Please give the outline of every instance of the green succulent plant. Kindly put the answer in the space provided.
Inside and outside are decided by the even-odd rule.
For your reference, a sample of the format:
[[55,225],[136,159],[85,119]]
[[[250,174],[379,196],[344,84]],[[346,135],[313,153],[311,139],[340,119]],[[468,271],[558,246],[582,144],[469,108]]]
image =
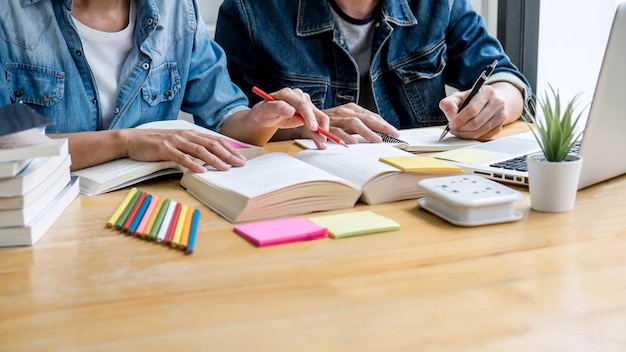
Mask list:
[[527,123],[532,124],[531,129],[540,146],[546,160],[550,162],[562,162],[580,137],[582,133],[582,129],[578,129],[578,125],[585,108],[579,110],[577,105],[580,94],[575,95],[572,99],[567,102],[563,110],[561,98],[559,92],[549,85],[549,89],[544,92],[543,98],[537,98],[539,106],[540,118],[535,110],[534,113],[526,109],[522,117]]

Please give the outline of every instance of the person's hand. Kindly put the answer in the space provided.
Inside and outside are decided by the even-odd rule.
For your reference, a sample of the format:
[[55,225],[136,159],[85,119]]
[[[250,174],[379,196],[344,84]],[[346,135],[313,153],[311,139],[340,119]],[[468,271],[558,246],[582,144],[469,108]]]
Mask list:
[[[328,130],[329,124],[329,117],[311,103],[310,96],[299,89],[284,88],[271,94],[275,101],[263,101],[256,104],[251,111],[252,117],[256,124],[265,127],[272,127],[280,129],[291,129],[302,125],[309,135],[315,142],[318,148],[323,149],[325,148],[326,137],[316,132],[319,126]],[[293,116],[297,113],[304,119],[304,123]]]
[[330,118],[331,132],[349,144],[357,143],[357,139],[352,136],[352,134],[359,134],[369,142],[378,143],[383,139],[373,131],[380,132],[395,137],[399,137],[399,133],[397,129],[384,120],[381,116],[358,105],[353,103],[349,103],[344,105],[328,109],[323,110]]
[[520,91],[510,83],[504,82],[498,82],[491,85],[484,85],[463,110],[459,112],[457,111],[471,91],[456,92],[440,101],[439,106],[444,113],[449,122],[450,132],[457,137],[465,139],[487,140],[492,138],[502,130],[503,125],[510,123],[518,119],[522,112],[523,104],[523,97]]
[[140,161],[154,161],[171,160],[195,172],[202,172],[206,171],[205,167],[193,161],[190,156],[199,159],[218,170],[228,170],[232,166],[243,166],[246,161],[244,156],[222,138],[192,130],[135,129],[124,130],[125,136],[124,140],[128,157]]

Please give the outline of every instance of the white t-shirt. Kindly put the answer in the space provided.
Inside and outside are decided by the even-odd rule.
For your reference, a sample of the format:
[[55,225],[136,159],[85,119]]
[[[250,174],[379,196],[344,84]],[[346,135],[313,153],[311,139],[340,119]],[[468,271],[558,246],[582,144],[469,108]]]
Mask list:
[[83,53],[88,63],[96,83],[98,94],[98,100],[100,105],[101,117],[100,128],[107,129],[111,122],[114,112],[119,89],[119,84],[122,67],[127,57],[133,46],[135,17],[134,4],[133,0],[130,7],[129,22],[127,27],[118,32],[102,32],[89,27],[81,23],[73,17],[77,31],[82,43],[83,49]]

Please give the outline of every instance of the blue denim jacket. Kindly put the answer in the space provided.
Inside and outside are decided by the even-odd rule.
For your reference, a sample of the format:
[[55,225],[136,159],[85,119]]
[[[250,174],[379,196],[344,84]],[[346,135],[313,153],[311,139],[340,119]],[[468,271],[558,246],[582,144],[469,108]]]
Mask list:
[[[438,107],[439,101],[446,96],[445,84],[461,90],[469,89],[481,71],[498,58],[499,62],[490,82],[505,80],[514,83],[530,97],[530,87],[527,81],[506,55],[497,39],[489,35],[483,20],[475,11],[468,0],[382,0],[382,15],[378,17],[373,40],[371,74],[374,96],[379,112],[384,119],[398,128],[409,128],[445,124],[447,121]],[[327,0],[225,0],[220,9],[215,40],[225,49],[232,79],[247,93],[253,84],[272,92],[286,86],[299,88],[308,93],[318,108],[330,108],[359,100],[359,74],[356,66],[333,18]],[[250,102],[259,99],[249,94]]]
[[[230,81],[223,50],[211,40],[195,0],[136,0],[137,12],[135,40],[139,45],[132,49],[123,66],[115,113],[109,129],[134,127],[140,124],[157,120],[176,119],[181,109],[194,115],[196,123],[218,131],[223,122],[234,112],[248,108],[248,102],[242,91]],[[55,133],[98,130],[100,125],[100,110],[98,102],[98,91],[82,51],[81,43],[70,16],[71,0],[21,0],[17,1],[4,1],[0,13],[0,106],[15,102],[23,102],[54,121],[54,125],[47,127],[46,131]]]

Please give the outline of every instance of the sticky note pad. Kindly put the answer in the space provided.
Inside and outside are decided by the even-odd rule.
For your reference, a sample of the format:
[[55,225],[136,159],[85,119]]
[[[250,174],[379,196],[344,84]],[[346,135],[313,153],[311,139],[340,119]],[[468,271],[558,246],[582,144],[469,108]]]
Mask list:
[[330,237],[337,239],[347,237],[399,230],[400,225],[394,221],[388,218],[375,213],[371,211],[361,211],[357,212],[322,216],[308,218],[308,220],[314,223],[327,228],[329,233]]
[[441,173],[439,172],[452,173],[456,172],[461,173],[462,169],[458,166],[446,161],[433,158],[413,155],[409,155],[407,156],[395,156],[381,157],[379,160],[395,167],[405,172]]
[[226,142],[233,147],[237,149],[242,149],[249,148],[249,147],[236,142],[231,140],[225,139]]
[[327,237],[329,232],[325,227],[315,224],[303,218],[293,217],[295,218],[286,218],[262,221],[238,225],[234,226],[234,231],[252,243],[260,247],[298,241],[310,240]]
[[434,158],[453,161],[467,163],[474,163],[489,160],[499,155],[500,154],[486,151],[482,151],[475,149],[470,149],[461,148],[457,149],[451,150],[437,153],[430,156]]

